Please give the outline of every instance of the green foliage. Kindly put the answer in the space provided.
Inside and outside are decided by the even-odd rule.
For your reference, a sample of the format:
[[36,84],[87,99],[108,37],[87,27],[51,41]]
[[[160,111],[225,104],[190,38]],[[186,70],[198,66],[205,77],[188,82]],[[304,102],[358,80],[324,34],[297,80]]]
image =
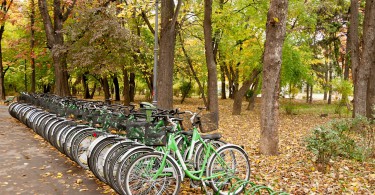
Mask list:
[[65,27],[64,31],[67,37],[66,48],[62,48],[62,50],[66,49],[68,52],[68,61],[70,62],[72,71],[73,70],[78,67],[81,69],[90,70],[91,73],[102,75],[108,74],[108,71],[116,71],[116,69],[121,68],[131,60],[132,56],[137,54],[133,51],[141,46],[140,41],[131,31],[122,25],[123,21],[116,17],[114,8],[110,8],[98,7],[99,8],[86,9],[75,15],[75,22]]
[[311,57],[310,55],[310,51],[306,50],[302,47],[298,47],[294,46],[293,39],[291,38],[287,38],[284,44],[283,49],[282,63],[281,76],[281,85],[284,86],[289,85],[293,87],[296,86],[300,86],[306,81],[310,79],[312,75],[311,67],[309,63]]
[[285,111],[287,115],[293,115],[297,114],[296,111],[297,110],[295,104],[294,106],[292,102],[290,102],[288,103],[284,106]]
[[353,83],[348,80],[346,80],[339,78],[335,79],[332,82],[333,89],[342,95],[342,97],[346,97],[350,95],[352,95],[353,91]]
[[191,81],[183,81],[180,85],[179,89],[183,97],[191,97],[191,95],[193,91],[190,89],[192,89],[192,85]]
[[362,161],[374,155],[374,138],[375,134],[374,127],[371,122],[364,118],[351,119],[335,120],[325,125],[320,126],[313,129],[312,134],[306,138],[307,148],[309,150],[315,155],[315,163],[326,165],[336,157],[340,157]]
[[340,116],[343,111],[343,109],[346,105],[347,108],[346,111],[349,112],[350,112],[350,105],[349,101],[348,96],[352,95],[353,91],[353,86],[351,82],[350,81],[339,78],[332,81],[333,90],[334,90],[341,94],[341,99],[335,110],[335,113],[339,114]]

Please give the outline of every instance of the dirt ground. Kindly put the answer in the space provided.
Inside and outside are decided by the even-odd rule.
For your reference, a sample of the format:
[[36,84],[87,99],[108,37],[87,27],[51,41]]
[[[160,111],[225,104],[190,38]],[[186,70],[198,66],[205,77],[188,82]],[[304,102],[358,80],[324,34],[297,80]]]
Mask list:
[[20,122],[9,115],[7,106],[0,105],[0,195],[30,194],[47,195],[82,194],[89,194],[91,195],[103,193],[103,189],[90,172],[79,167],[72,161],[62,154],[30,129]]

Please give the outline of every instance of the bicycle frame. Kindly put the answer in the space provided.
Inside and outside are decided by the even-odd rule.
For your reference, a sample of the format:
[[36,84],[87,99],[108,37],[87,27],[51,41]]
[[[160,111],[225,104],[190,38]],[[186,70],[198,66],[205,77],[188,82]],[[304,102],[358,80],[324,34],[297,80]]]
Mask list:
[[[164,155],[160,167],[154,176],[153,179],[155,179],[162,174],[166,164],[166,160],[167,156],[170,152],[171,151],[175,152],[177,159],[182,167],[183,170],[188,177],[194,180],[208,180],[219,176],[222,174],[216,174],[210,177],[203,177],[207,163],[207,162],[209,158],[212,153],[211,152],[217,153],[214,147],[209,143],[205,143],[203,139],[201,138],[197,128],[193,127],[193,133],[190,145],[188,149],[189,150],[188,155],[188,159],[192,158],[195,145],[199,142],[202,143],[205,149],[205,153],[202,167],[198,170],[189,170],[178,148],[177,144],[175,140],[175,133],[170,133],[168,137],[168,143],[166,147],[165,149],[164,147]],[[178,128],[178,124],[174,124],[174,129]]]

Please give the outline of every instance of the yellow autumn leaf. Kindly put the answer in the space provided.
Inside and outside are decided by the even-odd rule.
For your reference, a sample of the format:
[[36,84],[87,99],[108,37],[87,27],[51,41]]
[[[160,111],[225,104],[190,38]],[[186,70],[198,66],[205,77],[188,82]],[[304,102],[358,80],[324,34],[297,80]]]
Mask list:
[[56,178],[60,178],[64,175],[60,172],[58,173],[57,174]]

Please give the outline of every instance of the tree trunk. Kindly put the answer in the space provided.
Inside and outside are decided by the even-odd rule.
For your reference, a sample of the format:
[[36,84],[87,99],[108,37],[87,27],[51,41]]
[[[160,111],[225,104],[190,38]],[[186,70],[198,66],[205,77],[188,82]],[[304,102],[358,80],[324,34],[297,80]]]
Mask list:
[[86,99],[90,99],[91,95],[90,97],[89,87],[87,81],[87,74],[89,73],[85,73],[83,74],[81,80],[82,78],[82,84],[84,89],[83,98]]
[[258,90],[259,76],[255,81],[251,88],[251,89],[253,92],[253,93],[249,100],[249,103],[246,110],[252,111],[253,109],[254,111],[255,105],[255,100],[257,95],[256,92]]
[[206,62],[208,71],[208,105],[208,109],[210,113],[209,119],[212,124],[212,129],[209,130],[214,130],[218,128],[219,116],[218,102],[217,72],[216,64],[214,58],[213,48],[212,41],[213,43],[212,36],[212,23],[211,19],[212,11],[212,0],[204,0],[204,18],[203,25],[204,29],[205,51]]
[[327,100],[328,94],[328,81],[329,77],[328,70],[329,70],[327,62],[325,63],[324,76],[324,82],[323,87],[324,93],[323,100]]
[[108,80],[106,76],[103,76],[101,79],[101,83],[104,94],[104,101],[108,101],[110,98],[110,90]]
[[278,144],[279,140],[278,131],[278,112],[279,106],[278,102],[280,82],[280,74],[282,58],[282,48],[285,35],[287,11],[288,7],[288,0],[271,0],[271,2],[267,17],[265,49],[264,53],[263,64],[262,102],[261,111],[261,124],[260,147],[260,153],[267,155],[278,155]]
[[226,79],[225,78],[225,73],[224,68],[221,64],[220,66],[221,82],[221,99],[226,99],[226,87],[225,83]]
[[3,21],[1,21],[0,34],[0,98],[1,100],[5,100],[5,95],[6,97],[5,90],[5,85],[4,80],[6,72],[9,67],[5,70],[4,70],[3,66],[2,45],[1,41],[2,43],[3,34],[5,30],[5,21],[7,17],[8,12],[14,0],[6,1],[5,0],[2,2],[1,9],[2,17]]
[[309,95],[310,91],[310,86],[308,83],[306,86],[306,103],[310,102],[309,101],[310,93]]
[[34,29],[35,23],[35,5],[34,0],[30,0],[30,22],[30,30],[31,34],[30,41],[30,53],[31,71],[32,69],[31,76],[31,92],[34,93],[35,93],[36,88],[35,71],[35,56],[34,52],[35,42],[35,27]]
[[120,89],[118,80],[117,75],[118,74],[114,74],[113,79],[114,86],[115,96],[115,101],[120,101]]
[[367,19],[366,23],[365,21],[366,26],[364,28],[364,37],[366,41],[365,45],[364,43],[364,48],[362,58],[364,62],[363,63],[369,70],[370,68],[369,74],[367,91],[366,112],[366,116],[369,118],[375,118],[375,46],[374,48],[375,42],[375,1],[373,0],[372,1],[368,0],[366,2],[366,8],[365,19]]
[[135,80],[135,73],[131,72],[130,74],[129,83],[129,92],[130,102],[134,102],[135,94],[136,90],[134,89],[136,89]]
[[375,62],[375,55],[374,57],[375,50],[374,46],[375,42],[375,5],[374,0],[366,0],[365,14],[363,28],[363,44],[362,57],[360,60],[360,64],[357,68],[355,79],[355,84],[354,105],[355,103],[354,112],[354,116],[360,115],[364,116],[368,116],[367,109],[373,105],[368,105],[368,101],[374,98],[366,96],[369,95],[368,88],[372,88],[373,83],[369,83],[369,78],[371,67]]
[[129,104],[130,106],[130,86],[129,82],[128,73],[126,69],[125,68],[124,66],[123,71],[123,81],[124,87],[123,91],[124,101],[124,105],[128,106]]
[[43,85],[43,93],[49,93],[51,89],[51,87],[48,83],[48,85]]
[[[96,82],[95,82],[91,93],[89,99],[93,99],[93,98],[95,94],[97,85]],[[100,91],[99,92],[100,94]]]
[[313,98],[313,86],[315,85],[311,85],[310,88],[310,95],[309,102],[311,105]]
[[179,0],[177,6],[176,10],[174,9],[175,5],[173,0],[161,0],[161,22],[160,45],[160,51],[159,62],[157,72],[157,89],[158,89],[156,94],[158,107],[164,109],[173,109],[173,79],[174,59],[175,47],[176,31],[176,27],[177,19],[179,11],[181,4],[181,0]]
[[5,90],[4,79],[5,75],[5,71],[3,70],[2,53],[2,37],[4,30],[3,31],[4,27],[5,26],[1,26],[0,33],[0,98],[1,100],[5,100],[5,95],[6,97]]
[[[348,38],[348,46],[347,51],[349,55],[349,60],[347,60],[347,64],[349,65],[350,63],[352,70],[352,75],[354,86],[354,102],[356,101],[356,90],[358,86],[356,77],[360,61],[359,58],[359,35],[358,31],[359,23],[359,2],[356,0],[351,0],[350,11],[349,27]],[[353,105],[353,117],[354,115],[354,110],[356,110],[355,105],[356,107],[355,102]]]
[[245,81],[244,82],[241,88],[235,93],[234,98],[232,113],[232,115],[239,115],[241,114],[242,100],[246,93],[249,89],[251,85],[255,83],[259,74],[260,74],[261,70],[255,69],[251,74],[250,78]]
[[365,104],[369,105],[367,107],[367,117],[370,118],[375,119],[375,62],[373,62],[372,65],[369,79],[367,91],[367,103]]
[[332,89],[332,85],[331,83],[333,79],[332,70],[331,64],[328,72],[329,77],[328,84],[329,91],[328,92],[328,104],[331,104],[332,102],[332,91],[333,93]]
[[49,14],[49,10],[47,6],[47,0],[38,0],[39,9],[42,17],[47,39],[47,47],[51,50],[54,67],[55,81],[55,86],[54,93],[60,96],[69,96],[70,92],[68,84],[68,77],[66,57],[66,53],[60,50],[64,44],[64,39],[62,31],[63,27],[63,23],[66,21],[72,10],[77,0],[73,0],[71,4],[67,7],[60,5],[62,4],[61,0],[53,0],[53,22]]

